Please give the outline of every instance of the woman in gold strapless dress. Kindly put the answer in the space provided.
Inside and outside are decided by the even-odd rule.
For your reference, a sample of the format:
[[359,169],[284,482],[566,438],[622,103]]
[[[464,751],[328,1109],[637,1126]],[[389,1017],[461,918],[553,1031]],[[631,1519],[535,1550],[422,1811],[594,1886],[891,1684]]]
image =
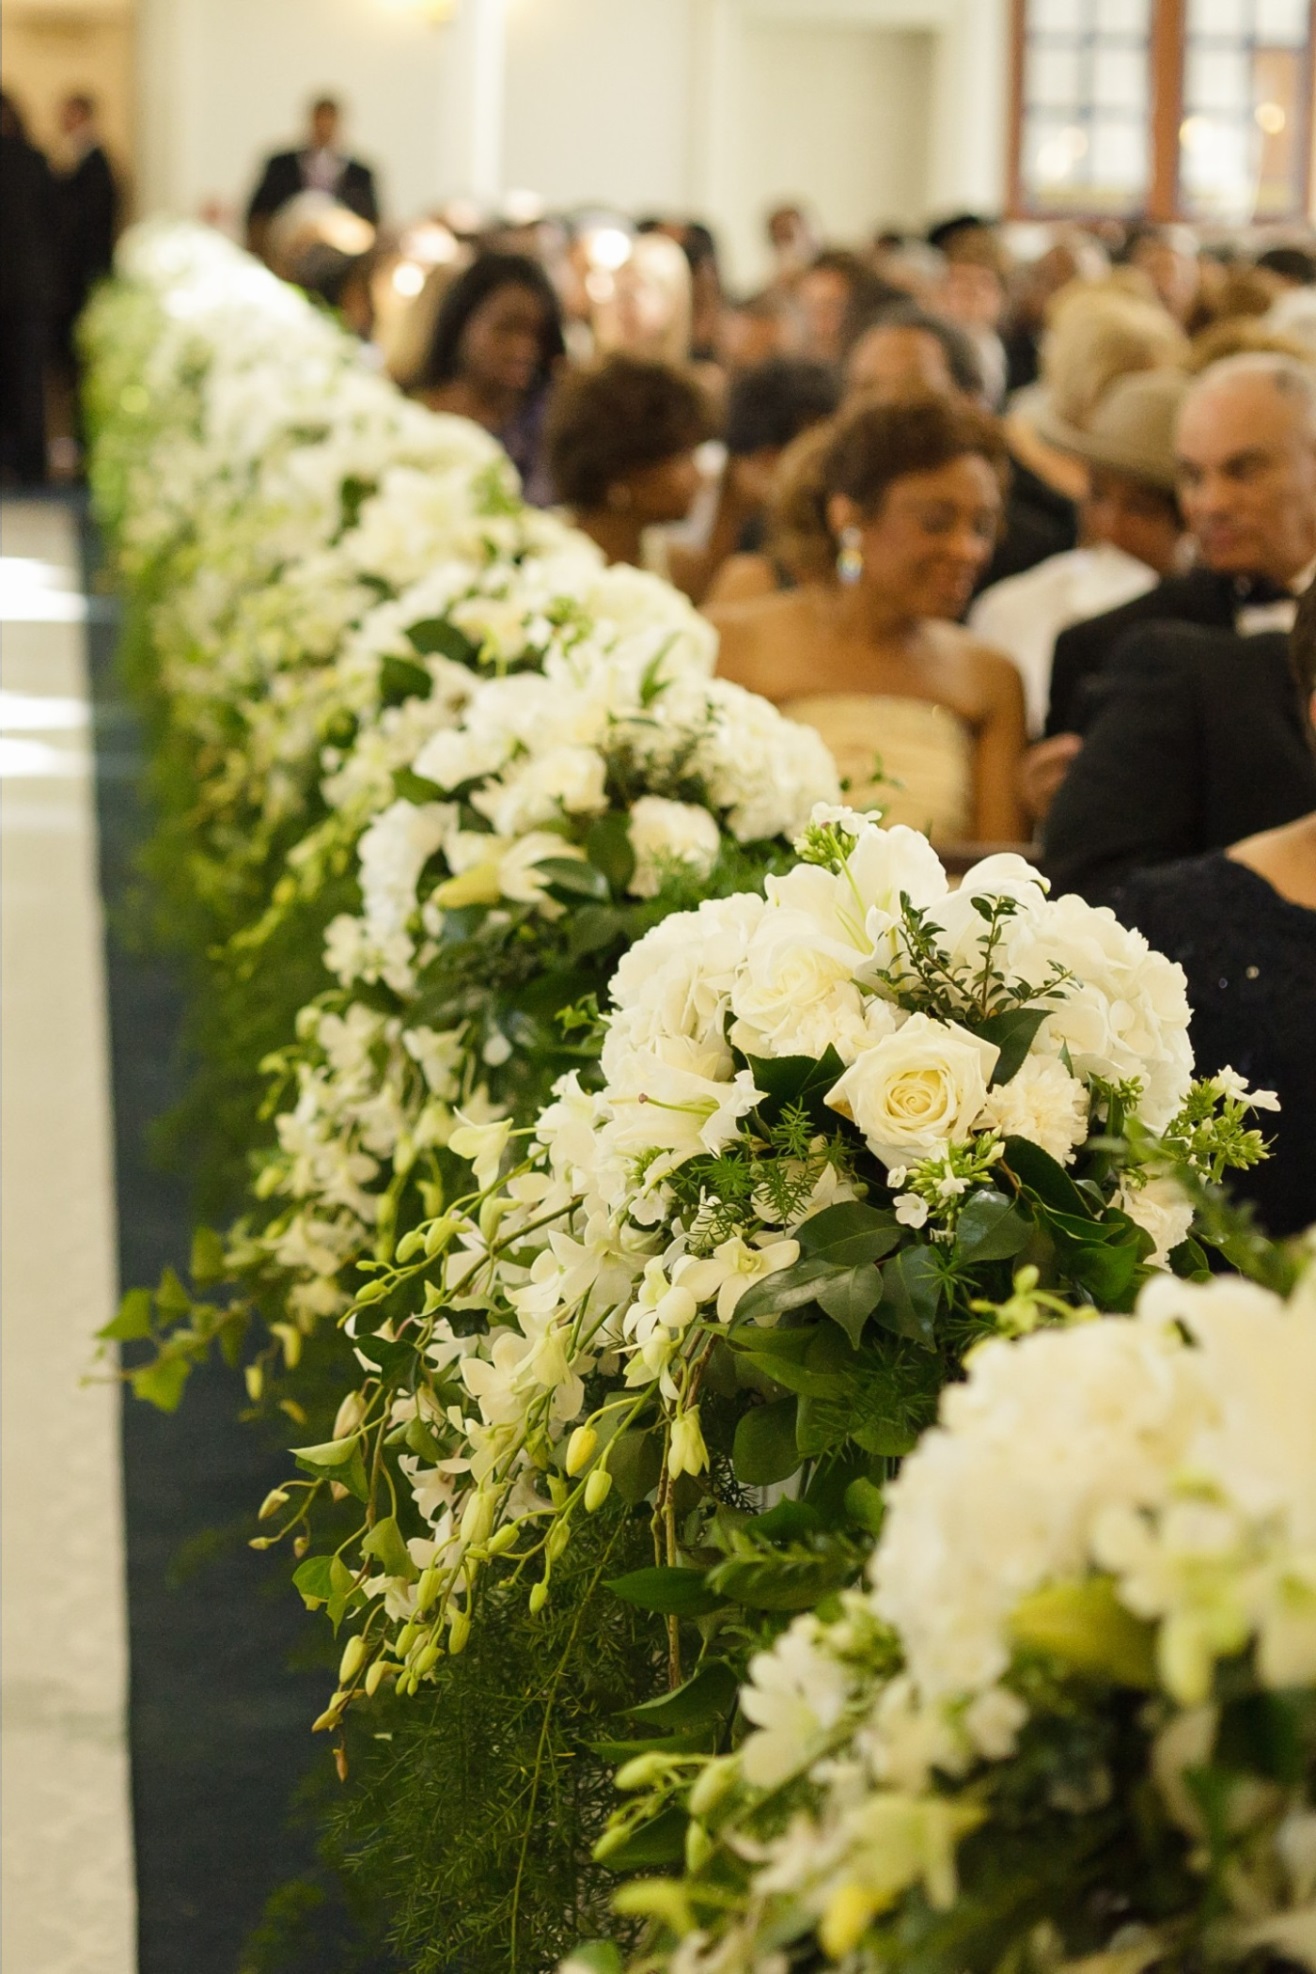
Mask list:
[[785,490],[781,506],[791,517],[790,563],[815,575],[795,588],[710,610],[721,637],[720,671],[821,732],[836,757],[854,806],[882,808],[885,820],[922,828],[939,844],[1019,841],[1026,832],[1015,784],[1026,735],[1023,695],[1017,670],[1008,658],[983,645],[956,622],[993,550],[1001,512],[1006,456],[998,425],[985,413],[949,400],[932,397],[904,403],[863,403],[844,413],[799,456],[796,483]]

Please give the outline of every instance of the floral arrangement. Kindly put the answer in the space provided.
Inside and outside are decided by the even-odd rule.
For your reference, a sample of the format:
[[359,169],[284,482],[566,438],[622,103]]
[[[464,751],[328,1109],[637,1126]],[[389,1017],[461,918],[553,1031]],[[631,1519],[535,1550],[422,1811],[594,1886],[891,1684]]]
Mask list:
[[[1156,1168],[1176,1155],[1207,1176],[1262,1155],[1242,1084],[1192,1085],[1182,973],[1104,910],[1046,897],[1042,880],[1017,856],[988,858],[954,892],[926,839],[823,804],[800,841],[798,864],[764,886],[668,917],[621,958],[602,1025],[601,1088],[568,1071],[531,1132],[504,1122],[461,1123],[450,1144],[473,1161],[476,1191],[413,1227],[358,1294],[347,1325],[366,1379],[343,1400],[333,1440],[296,1450],[305,1478],[278,1490],[268,1509],[305,1550],[318,1504],[345,1486],[365,1507],[355,1534],[298,1569],[303,1594],[357,1623],[324,1727],[387,1677],[411,1692],[470,1636],[488,1566],[542,1610],[558,1558],[612,1492],[653,1514],[656,1567],[613,1589],[667,1616],[672,1684],[683,1670],[681,1620],[754,1599],[755,1563],[769,1561],[776,1524],[755,1530],[747,1489],[791,1481],[806,1503],[829,1496],[852,1532],[872,1521],[891,1462],[909,1451],[974,1342],[1076,1304],[1127,1308],[1151,1266],[1200,1267],[1188,1202]],[[857,1566],[846,1541],[799,1557],[804,1604]],[[1021,1259],[1020,1299],[1006,1300]]]
[[1143,1287],[1134,1315],[983,1342],[887,1494],[887,1517],[861,1586],[795,1622],[752,1663],[738,1703],[746,1731],[735,1753],[711,1759],[640,1756],[619,1779],[636,1789],[683,1769],[690,1814],[685,1877],[632,1882],[618,1898],[669,1943],[642,1964],[688,1974],[840,1964],[857,1973],[909,1961],[931,1970],[1070,1963],[1097,1954],[1110,1968],[1250,1961],[1312,1966],[1316,1942],[1316,1304],[1312,1252],[1289,1299],[1233,1276],[1198,1285],[1161,1276]]

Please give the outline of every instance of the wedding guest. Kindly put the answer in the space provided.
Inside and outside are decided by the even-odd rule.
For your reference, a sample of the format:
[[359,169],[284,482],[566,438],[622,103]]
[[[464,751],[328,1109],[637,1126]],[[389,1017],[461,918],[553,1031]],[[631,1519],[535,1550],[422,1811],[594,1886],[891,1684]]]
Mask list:
[[29,142],[21,114],[10,96],[0,96],[0,470],[5,480],[33,486],[45,481],[47,468],[45,368],[58,291],[53,228],[53,187],[45,155]]
[[[1263,1227],[1275,1238],[1295,1234],[1316,1222],[1316,1001],[1316,804],[1304,813],[1204,857],[1163,865],[1130,878],[1111,896],[1118,915],[1185,968],[1192,1016],[1191,1035],[1198,1072],[1207,1075],[1232,1067],[1257,1088],[1277,1093],[1279,1114],[1257,1118],[1271,1141],[1271,1156],[1257,1168],[1234,1176],[1230,1189],[1254,1204]],[[1312,589],[1299,608],[1291,653],[1311,727],[1316,731],[1316,592]]]
[[833,248],[820,252],[794,285],[794,301],[798,317],[800,355],[835,366],[842,363],[856,328],[884,306],[902,299],[901,292],[886,282],[852,252]]
[[1091,417],[1087,430],[1052,427],[1049,435],[1088,467],[1088,490],[1079,507],[1080,546],[1052,557],[981,592],[969,613],[968,624],[985,642],[1013,657],[1024,682],[1031,733],[1040,734],[1047,714],[1053,646],[1060,630],[1144,594],[1180,567],[1184,536],[1176,495],[1177,467],[1173,444],[1175,420],[1188,380],[1177,370],[1139,372],[1116,381]]
[[943,277],[933,302],[938,311],[960,326],[973,342],[983,379],[987,402],[992,409],[1000,409],[1006,397],[1008,359],[1000,333],[1006,312],[1008,259],[994,228],[963,229],[942,246],[946,263]]
[[616,351],[588,366],[562,373],[551,396],[546,427],[547,464],[556,497],[570,509],[575,524],[601,547],[610,562],[630,563],[665,577],[697,598],[740,523],[738,513],[718,514],[709,548],[698,550],[672,543],[664,530],[685,518],[701,484],[695,452],[709,435],[710,421],[705,398],[689,374],[674,367]]
[[781,358],[731,378],[723,439],[727,449],[726,482],[744,514],[733,552],[714,573],[704,598],[711,604],[767,593],[779,586],[782,574],[767,557],[768,511],[785,452],[801,434],[815,429],[836,412],[839,393],[837,378],[831,367],[796,358]]
[[1199,319],[1202,305],[1202,271],[1198,242],[1187,228],[1179,225],[1144,224],[1132,230],[1123,257],[1127,264],[1145,273],[1151,281],[1159,299],[1170,315],[1187,331],[1201,326]]
[[1291,627],[1295,600],[1316,573],[1316,371],[1283,355],[1260,353],[1229,358],[1202,373],[1186,394],[1179,413],[1176,437],[1181,505],[1200,563],[1186,574],[1169,576],[1146,595],[1060,633],[1055,650],[1047,734],[1073,736],[1085,729],[1088,684],[1114,656],[1122,638],[1135,624],[1165,618],[1247,633],[1262,628]]
[[71,387],[75,382],[78,369],[72,331],[94,284],[110,272],[120,198],[114,172],[100,137],[94,98],[81,92],[66,96],[59,109],[60,146],[55,160],[53,178],[56,249],[60,291],[53,346],[56,362]]
[[1006,456],[998,425],[978,409],[936,396],[911,402],[861,404],[796,443],[799,451],[822,455],[804,485],[800,531],[815,573],[796,588],[708,612],[721,633],[720,670],[823,733],[861,807],[877,802],[891,819],[927,828],[941,844],[969,839],[1016,840],[1022,828],[1014,781],[1024,736],[1023,694],[1011,661],[988,649],[956,623],[988,558],[1000,520]]
[[773,262],[773,272],[770,285],[778,289],[790,289],[819,252],[821,243],[812,219],[799,204],[787,203],[775,207],[766,217],[765,230]]
[[552,496],[543,467],[543,425],[549,382],[564,353],[561,307],[554,288],[539,263],[525,256],[488,253],[480,255],[446,290],[438,310],[428,354],[415,383],[415,392],[430,408],[470,418],[498,436],[520,472],[528,499],[543,505]]
[[340,147],[343,116],[340,102],[326,94],[311,104],[306,140],[300,148],[271,155],[265,162],[247,209],[247,243],[253,252],[262,253],[269,219],[290,199],[306,189],[327,193],[372,225],[379,225],[379,200],[373,172],[368,165],[346,154]]
[[1115,887],[1137,871],[1221,848],[1243,837],[1278,826],[1316,807],[1316,758],[1289,659],[1286,635],[1277,631],[1249,636],[1188,623],[1144,623],[1127,635],[1098,679],[1084,740],[1045,817],[1042,837],[1044,866],[1058,889],[1079,891],[1093,902],[1108,902]]
[[849,350],[844,369],[847,396],[874,394],[894,399],[929,392],[959,394],[974,402],[985,402],[982,370],[972,340],[955,324],[906,300],[884,307],[870,324],[860,330]]

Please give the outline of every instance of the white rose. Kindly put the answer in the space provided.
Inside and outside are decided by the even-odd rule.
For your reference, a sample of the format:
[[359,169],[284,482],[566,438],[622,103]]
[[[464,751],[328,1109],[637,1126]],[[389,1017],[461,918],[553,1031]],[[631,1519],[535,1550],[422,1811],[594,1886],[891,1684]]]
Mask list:
[[657,894],[671,865],[682,864],[702,878],[710,873],[720,852],[720,832],[712,815],[703,808],[650,795],[639,798],[631,808],[628,829],[636,866],[627,890],[634,896],[649,899]]
[[752,1054],[796,1054],[796,1036],[816,1011],[837,1005],[837,1013],[860,1014],[860,997],[852,977],[858,957],[853,948],[824,934],[816,918],[804,911],[774,905],[765,912],[749,944],[742,970],[732,989],[731,1004],[737,1020],[736,1044]]
[[1055,1058],[1029,1055],[1010,1082],[990,1090],[979,1120],[980,1127],[996,1129],[1001,1135],[1025,1137],[1061,1163],[1068,1163],[1087,1135],[1089,1106],[1086,1088]]
[[916,1013],[899,1029],[862,1053],[828,1093],[827,1103],[854,1121],[883,1165],[903,1165],[932,1155],[968,1135],[983,1108],[999,1050],[958,1027]]
[[511,838],[548,822],[563,811],[573,814],[597,814],[607,806],[605,761],[593,748],[560,745],[516,769],[509,770],[504,780],[472,795],[472,806],[489,818],[498,834]]

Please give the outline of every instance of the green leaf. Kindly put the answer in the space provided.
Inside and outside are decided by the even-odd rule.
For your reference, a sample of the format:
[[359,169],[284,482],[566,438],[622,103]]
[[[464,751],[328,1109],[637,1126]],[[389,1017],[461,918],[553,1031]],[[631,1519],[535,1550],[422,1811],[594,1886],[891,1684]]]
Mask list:
[[563,895],[568,900],[587,899],[597,903],[609,903],[610,895],[607,879],[593,864],[581,859],[562,857],[548,857],[538,861],[534,867],[552,890]]
[[289,1449],[299,1463],[314,1470],[333,1470],[345,1465],[350,1461],[359,1444],[358,1435],[352,1435],[311,1446]]
[[675,1862],[683,1858],[687,1818],[684,1811],[675,1807],[667,1810],[631,1834],[624,1843],[609,1851],[600,1861],[608,1870],[616,1872],[632,1872]]
[[156,1307],[162,1315],[181,1318],[190,1314],[193,1299],[182,1283],[177,1273],[172,1266],[166,1266],[163,1270],[155,1295]]
[[848,1484],[844,1496],[844,1507],[850,1518],[874,1538],[880,1535],[885,1512],[885,1497],[883,1491],[866,1477],[860,1476]]
[[806,1057],[748,1058],[756,1087],[765,1094],[758,1113],[769,1123],[777,1121],[784,1110],[793,1106],[802,1110],[819,1129],[839,1129],[841,1119],[825,1105],[825,1096],[844,1072],[844,1064],[830,1045],[821,1058]]
[[613,945],[626,931],[626,920],[622,912],[610,905],[587,904],[573,912],[568,927],[568,956],[573,963],[588,955],[600,952]]
[[974,1191],[964,1206],[957,1223],[954,1260],[961,1265],[972,1266],[984,1262],[1011,1258],[1023,1250],[1031,1235],[1031,1229],[1010,1199],[993,1188]]
[[607,1580],[607,1587],[624,1600],[644,1609],[664,1614],[693,1617],[705,1615],[725,1601],[707,1587],[705,1572],[696,1569],[673,1567],[650,1567],[637,1570],[618,1578]]
[[750,1518],[742,1525],[745,1531],[760,1540],[772,1543],[790,1543],[821,1531],[824,1525],[824,1518],[815,1507],[802,1500],[786,1500],[778,1503],[771,1509]]
[[137,1398],[151,1404],[164,1413],[173,1413],[180,1403],[191,1369],[190,1363],[182,1355],[171,1355],[135,1370],[130,1375],[130,1387]]
[[586,1974],[622,1974],[623,1963],[620,1951],[614,1944],[604,1941],[594,1941],[573,1947],[569,1956],[572,1967],[586,1970]]
[[618,1435],[611,1443],[608,1451],[607,1464],[619,1497],[629,1506],[637,1506],[647,1498],[658,1485],[662,1470],[662,1437],[655,1429],[629,1431]]
[[128,1290],[122,1297],[115,1317],[95,1334],[99,1339],[114,1341],[134,1341],[150,1338],[153,1330],[152,1316],[153,1300],[151,1291],[143,1288]]
[[709,1581],[729,1600],[753,1610],[787,1612],[811,1609],[830,1591],[840,1587],[855,1574],[852,1553],[836,1549],[795,1548],[780,1551],[764,1550],[758,1555],[730,1557],[709,1571]]
[[1157,1688],[1154,1626],[1130,1613],[1120,1601],[1110,1578],[1097,1576],[1078,1582],[1053,1583],[1023,1598],[1010,1619],[1013,1636],[1020,1645],[1049,1654],[1077,1670],[1147,1691]]
[[882,1260],[901,1240],[901,1229],[892,1210],[879,1209],[857,1201],[839,1204],[825,1209],[800,1225],[796,1233],[803,1254],[825,1260],[834,1265],[849,1268],[861,1263]]
[[712,1724],[726,1715],[735,1701],[740,1684],[733,1669],[723,1661],[715,1659],[703,1663],[690,1679],[670,1693],[626,1709],[630,1715],[660,1728],[681,1731]]
[[293,1573],[293,1583],[301,1595],[308,1609],[313,1610],[329,1601],[335,1588],[331,1570],[332,1559],[328,1554],[306,1558]]
[[991,1080],[991,1087],[999,1087],[1009,1083],[1022,1067],[1040,1027],[1051,1011],[1048,1007],[1022,1007],[1009,1010],[976,1023],[970,1031],[980,1038],[996,1046],[1000,1052]]
[[797,1402],[793,1396],[768,1404],[751,1407],[740,1419],[736,1427],[732,1455],[736,1478],[746,1486],[764,1486],[785,1480],[801,1465],[795,1430]]
[[327,1615],[336,1630],[351,1603],[363,1601],[360,1592],[355,1589],[355,1581],[352,1573],[337,1554],[330,1558],[329,1574],[330,1595],[327,1601]]
[[803,1258],[791,1266],[766,1277],[747,1290],[735,1307],[735,1330],[747,1324],[760,1325],[764,1317],[783,1313],[816,1301],[816,1286],[838,1272],[830,1263],[817,1258]]
[[192,1241],[189,1269],[193,1282],[199,1286],[206,1286],[224,1280],[227,1272],[223,1239],[217,1231],[202,1225],[195,1230]]
[[396,1517],[390,1516],[379,1520],[370,1530],[361,1543],[362,1553],[377,1560],[387,1576],[402,1578],[409,1582],[415,1581],[420,1573],[410,1556],[400,1532]]
[[818,1289],[817,1300],[824,1312],[843,1329],[853,1347],[857,1349],[866,1320],[883,1297],[883,1275],[873,1263],[865,1262],[846,1269],[826,1280]]
[[609,812],[594,822],[586,834],[584,846],[590,863],[605,876],[614,894],[623,895],[635,872],[636,860],[630,838],[628,816],[621,812]]
[[878,1322],[897,1335],[906,1337],[931,1350],[935,1342],[935,1321],[942,1300],[943,1282],[939,1257],[929,1247],[911,1246],[903,1250],[882,1266],[883,1294],[875,1313]]
[[1030,1194],[1055,1211],[1082,1219],[1092,1220],[1094,1216],[1087,1201],[1061,1165],[1032,1141],[1021,1137],[1008,1137],[1005,1141],[1004,1164]]
[[[434,618],[421,621],[409,627],[407,633],[408,639],[419,654],[443,656],[458,664],[471,665],[478,653],[479,646],[455,625],[443,618]],[[426,672],[427,689],[430,682]]]
[[[410,698],[427,698],[432,694],[433,684],[430,674],[426,668],[396,654],[388,654],[380,662],[380,697],[385,706],[397,705]],[[417,649],[423,651],[427,648],[418,644]],[[410,635],[415,643],[414,630]]]

